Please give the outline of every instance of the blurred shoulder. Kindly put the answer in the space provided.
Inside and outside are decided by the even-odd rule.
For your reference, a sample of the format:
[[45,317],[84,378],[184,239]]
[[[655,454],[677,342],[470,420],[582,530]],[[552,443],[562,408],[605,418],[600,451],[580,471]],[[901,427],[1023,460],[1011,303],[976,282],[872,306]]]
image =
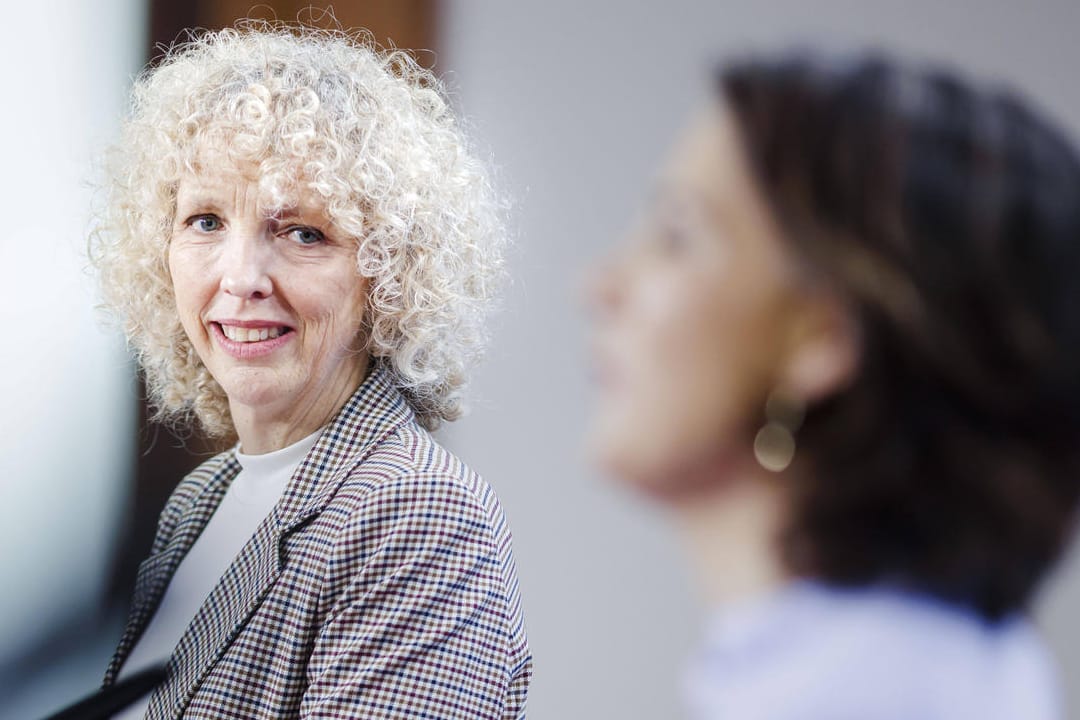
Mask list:
[[[994,625],[963,609],[927,597],[880,589],[838,590],[812,584],[799,584],[744,614],[716,618],[704,651],[688,677],[688,700],[699,708],[730,706],[760,709],[758,717],[780,720],[799,718],[827,718],[837,720],[873,717],[883,720],[917,717],[927,720],[950,720],[977,717],[989,720],[1022,717],[1041,720],[1057,719],[1058,698],[1052,661],[1036,631],[1022,616]],[[706,711],[697,716],[705,718],[716,716]]]

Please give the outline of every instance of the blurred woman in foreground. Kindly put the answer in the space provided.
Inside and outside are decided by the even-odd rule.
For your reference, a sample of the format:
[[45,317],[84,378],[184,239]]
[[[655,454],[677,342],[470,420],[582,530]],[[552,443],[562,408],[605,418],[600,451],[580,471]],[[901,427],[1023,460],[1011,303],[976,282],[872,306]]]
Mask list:
[[975,88],[946,73],[908,69],[874,57],[833,61],[807,54],[729,65],[717,77],[717,98],[680,140],[638,238],[594,280],[593,299],[598,319],[595,346],[601,397],[591,433],[591,447],[604,468],[674,510],[712,613],[703,647],[688,672],[685,693],[692,718],[1056,718],[1061,712],[1052,661],[1025,614],[1037,586],[1066,545],[1076,518],[1080,437],[1080,165],[1074,150],[1059,131],[1008,93]]

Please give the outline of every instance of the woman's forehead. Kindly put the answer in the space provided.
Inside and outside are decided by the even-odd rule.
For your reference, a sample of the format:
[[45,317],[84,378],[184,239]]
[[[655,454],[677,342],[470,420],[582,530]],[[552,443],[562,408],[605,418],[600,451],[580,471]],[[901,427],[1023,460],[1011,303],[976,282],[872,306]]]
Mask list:
[[306,175],[303,168],[316,158],[299,156],[270,147],[252,146],[234,133],[219,134],[215,133],[191,143],[182,143],[181,158],[184,173],[212,180],[222,179],[231,182],[243,181],[261,186],[272,184],[278,185],[301,186]]
[[261,164],[220,162],[215,164],[200,163],[181,175],[177,187],[177,205],[198,204],[211,204],[236,208],[243,206],[254,207],[267,216],[299,212],[327,214],[327,202],[301,179],[298,173],[285,166],[269,171]]

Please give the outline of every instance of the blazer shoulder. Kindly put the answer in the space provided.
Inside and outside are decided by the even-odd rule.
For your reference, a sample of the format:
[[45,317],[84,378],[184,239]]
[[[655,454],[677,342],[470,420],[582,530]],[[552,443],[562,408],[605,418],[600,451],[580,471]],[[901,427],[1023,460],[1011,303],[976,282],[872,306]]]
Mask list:
[[[403,558],[430,554],[443,560],[420,563],[434,568],[454,557],[456,562],[472,562],[504,568],[513,574],[509,531],[501,506],[492,488],[474,471],[419,427],[406,425],[387,435],[364,459],[351,467],[347,476],[323,514],[322,532],[327,533],[325,547],[332,563],[355,568],[370,567],[371,560],[391,548]],[[488,576],[506,586],[500,570]],[[503,586],[499,593],[506,596],[508,588]]]
[[415,489],[426,488],[424,495],[444,501],[456,501],[482,510],[482,514],[489,516],[501,515],[501,509],[494,491],[480,475],[457,456],[438,442],[425,430],[415,423],[405,423],[384,437],[366,457],[351,468],[344,490],[354,492],[359,491],[383,495],[410,487]]
[[[510,530],[496,493],[479,474],[414,423],[407,423],[387,434],[363,459],[353,465],[318,524],[321,551],[327,565],[324,601],[327,607],[340,609],[372,594],[372,588],[408,577],[411,591],[458,588],[454,602],[481,598],[500,646],[499,658],[516,692],[523,696],[531,673],[531,654],[526,637]],[[448,595],[439,602],[451,602]]]

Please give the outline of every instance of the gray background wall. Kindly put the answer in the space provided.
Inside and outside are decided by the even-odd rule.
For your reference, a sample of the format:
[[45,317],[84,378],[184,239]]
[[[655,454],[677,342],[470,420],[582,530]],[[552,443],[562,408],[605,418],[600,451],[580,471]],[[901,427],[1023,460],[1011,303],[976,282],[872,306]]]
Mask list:
[[[618,239],[647,191],[654,168],[690,111],[705,99],[709,61],[724,54],[796,41],[843,47],[881,45],[912,57],[936,59],[1018,85],[1080,137],[1080,43],[1080,3],[1048,0],[1022,3],[997,0],[842,0],[792,1],[760,0],[628,2],[618,0],[501,2],[452,0],[446,4],[440,68],[447,71],[460,104],[499,164],[502,186],[514,196],[518,245],[510,264],[513,280],[490,358],[479,374],[473,416],[442,433],[447,441],[496,485],[511,519],[537,673],[530,705],[532,718],[664,718],[677,716],[676,689],[681,664],[692,643],[699,616],[674,541],[662,516],[612,487],[588,468],[579,446],[590,396],[583,354],[584,318],[578,303],[579,279],[586,265]],[[1039,619],[1064,666],[1072,719],[1080,719],[1080,557],[1075,553],[1040,605]]]

